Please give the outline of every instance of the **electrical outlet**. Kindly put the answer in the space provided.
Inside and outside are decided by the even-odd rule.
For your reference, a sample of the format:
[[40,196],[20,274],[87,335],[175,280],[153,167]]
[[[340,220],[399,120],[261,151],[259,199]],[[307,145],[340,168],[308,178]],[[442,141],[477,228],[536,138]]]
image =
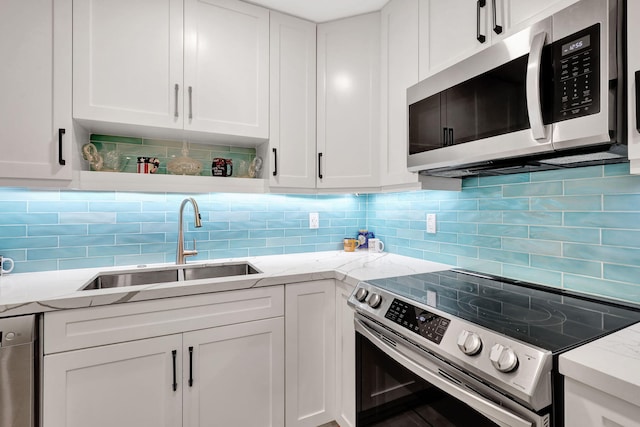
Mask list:
[[426,221],[427,225],[426,229],[427,233],[434,234],[436,233],[436,214],[427,214]]
[[319,214],[317,213],[309,213],[309,228],[312,229],[318,229],[319,227]]

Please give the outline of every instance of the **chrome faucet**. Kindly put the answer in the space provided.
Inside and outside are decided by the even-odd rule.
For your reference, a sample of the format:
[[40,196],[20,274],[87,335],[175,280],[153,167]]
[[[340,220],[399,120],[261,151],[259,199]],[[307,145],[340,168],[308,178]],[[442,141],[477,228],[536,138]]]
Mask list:
[[194,198],[186,198],[181,203],[179,211],[179,220],[178,227],[179,225],[177,244],[177,248],[176,265],[185,264],[185,258],[189,256],[193,256],[197,255],[196,244],[195,237],[194,240],[194,250],[184,250],[184,243],[183,220],[183,213],[185,205],[189,202],[193,205],[195,220],[195,227],[199,228],[202,226],[201,222],[201,218],[198,206]]

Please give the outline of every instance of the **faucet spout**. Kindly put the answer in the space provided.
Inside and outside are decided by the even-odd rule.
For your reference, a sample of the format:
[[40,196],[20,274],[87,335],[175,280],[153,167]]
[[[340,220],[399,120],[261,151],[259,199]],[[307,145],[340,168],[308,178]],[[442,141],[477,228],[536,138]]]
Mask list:
[[178,226],[179,228],[178,233],[177,244],[176,265],[185,264],[185,258],[189,256],[196,256],[197,252],[194,238],[194,250],[185,250],[184,247],[183,215],[185,205],[190,202],[192,204],[194,212],[194,224],[196,228],[200,228],[202,226],[200,212],[196,201],[192,198],[185,198],[181,203],[179,210],[179,219]]

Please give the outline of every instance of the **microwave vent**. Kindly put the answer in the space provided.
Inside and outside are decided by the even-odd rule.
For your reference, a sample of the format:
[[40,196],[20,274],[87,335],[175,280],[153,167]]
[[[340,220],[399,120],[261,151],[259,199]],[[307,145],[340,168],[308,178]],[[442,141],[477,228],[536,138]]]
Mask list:
[[560,166],[586,162],[601,161],[623,158],[623,156],[613,152],[606,152],[601,152],[586,154],[582,154],[560,157],[549,159],[539,161],[540,163]]

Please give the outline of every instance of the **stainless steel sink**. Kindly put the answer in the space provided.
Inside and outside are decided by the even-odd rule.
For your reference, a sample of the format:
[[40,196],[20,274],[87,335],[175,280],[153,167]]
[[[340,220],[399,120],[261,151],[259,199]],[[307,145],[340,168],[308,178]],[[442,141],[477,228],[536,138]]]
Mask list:
[[216,278],[245,275],[262,273],[249,263],[242,262],[240,263],[209,265],[194,265],[182,266],[165,269],[107,273],[100,274],[93,279],[80,290],[91,290],[152,284],[212,278]]
[[239,263],[237,264],[215,265],[210,265],[187,267],[184,268],[184,280],[191,280],[223,277],[256,274],[261,272],[248,263]]

